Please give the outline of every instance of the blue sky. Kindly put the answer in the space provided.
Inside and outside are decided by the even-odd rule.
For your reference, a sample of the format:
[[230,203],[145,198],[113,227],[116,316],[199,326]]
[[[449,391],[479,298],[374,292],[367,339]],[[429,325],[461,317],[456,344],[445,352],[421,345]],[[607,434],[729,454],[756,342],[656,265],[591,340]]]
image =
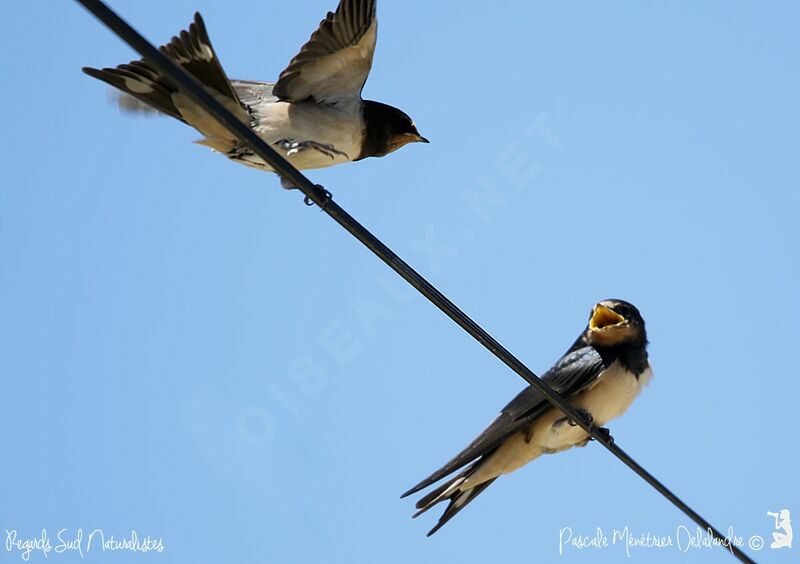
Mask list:
[[[85,559],[100,562],[619,562],[626,558],[624,547],[559,551],[560,532],[589,535],[621,529],[676,538],[686,518],[598,445],[545,458],[497,482],[435,537],[424,538],[435,515],[410,520],[413,503],[398,496],[466,445],[525,384],[324,216],[266,174],[238,167],[192,143],[197,133],[170,119],[131,119],[108,104],[104,86],[79,73],[83,65],[109,66],[133,59],[132,52],[73,2],[20,3],[6,15],[0,178],[0,415],[4,453],[0,476],[0,562],[20,561],[19,551],[5,549],[10,530],[23,539],[81,529],[163,538],[164,554],[91,553]],[[655,379],[626,416],[610,425],[620,445],[719,528],[771,540],[771,511],[788,508],[800,519],[796,426],[798,315],[798,208],[798,6],[793,3],[575,3],[501,2],[481,10],[460,2],[382,2],[379,49],[365,95],[404,108],[433,144],[410,146],[389,157],[312,173],[349,210],[537,372],[544,372],[575,339],[595,301],[614,296],[639,305],[648,325]],[[153,42],[164,42],[201,10],[225,69],[234,78],[273,80],[335,1],[259,2],[117,0],[113,5]],[[632,549],[632,562],[727,562],[721,549]],[[762,562],[796,562],[798,549],[766,548],[750,554]],[[80,562],[76,553],[50,554],[47,561]]]

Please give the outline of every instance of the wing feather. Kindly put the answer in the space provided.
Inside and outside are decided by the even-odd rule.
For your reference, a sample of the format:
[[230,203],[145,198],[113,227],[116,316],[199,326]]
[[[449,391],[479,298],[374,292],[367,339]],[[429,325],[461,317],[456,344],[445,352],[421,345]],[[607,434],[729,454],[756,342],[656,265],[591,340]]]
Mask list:
[[298,54],[281,74],[273,92],[281,101],[298,102],[310,99],[323,103],[335,103],[345,100],[359,98],[371,68],[377,36],[376,0],[341,0],[335,13],[330,12]]
[[[551,404],[534,388],[530,386],[521,392],[502,410],[500,415],[474,441],[440,469],[405,493],[402,497],[418,492],[479,458],[492,452],[508,437],[521,430],[549,409]],[[591,385],[608,365],[593,347],[584,347],[568,353],[541,378],[560,394],[570,395]]]

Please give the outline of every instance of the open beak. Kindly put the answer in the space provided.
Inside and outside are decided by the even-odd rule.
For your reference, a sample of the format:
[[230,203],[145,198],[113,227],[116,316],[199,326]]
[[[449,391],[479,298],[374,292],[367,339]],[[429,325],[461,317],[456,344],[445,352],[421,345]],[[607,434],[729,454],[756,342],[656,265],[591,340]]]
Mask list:
[[590,321],[589,326],[592,331],[599,331],[609,327],[619,325],[625,322],[625,318],[607,307],[600,304],[596,306]]

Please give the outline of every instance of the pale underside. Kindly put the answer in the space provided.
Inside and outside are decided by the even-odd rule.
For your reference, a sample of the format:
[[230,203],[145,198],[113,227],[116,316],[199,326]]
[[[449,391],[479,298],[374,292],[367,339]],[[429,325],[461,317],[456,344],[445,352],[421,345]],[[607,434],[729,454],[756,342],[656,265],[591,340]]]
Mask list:
[[[320,105],[313,102],[287,103],[270,97],[251,106],[251,126],[258,135],[300,170],[318,169],[352,161],[359,157],[364,126],[360,108],[360,100],[345,101],[332,105]],[[209,136],[197,142],[224,154],[236,162],[267,171],[273,170],[266,162],[228,136]],[[291,143],[302,143],[311,142],[317,145],[330,147],[331,151],[310,147],[292,151],[290,147]],[[234,80],[234,87],[239,85]]]
[[[532,428],[517,433],[508,439],[484,462],[480,466],[474,474],[458,485],[461,490],[473,487],[504,474],[510,473],[542,455],[563,451],[574,446],[585,444],[589,436],[581,427],[570,425],[561,411],[556,409],[550,409],[533,423]],[[649,368],[637,378],[634,374],[622,368],[619,363],[615,363],[605,371],[593,386],[571,397],[570,401],[575,407],[591,414],[595,425],[602,426],[623,414],[630,406],[652,377],[652,372]]]

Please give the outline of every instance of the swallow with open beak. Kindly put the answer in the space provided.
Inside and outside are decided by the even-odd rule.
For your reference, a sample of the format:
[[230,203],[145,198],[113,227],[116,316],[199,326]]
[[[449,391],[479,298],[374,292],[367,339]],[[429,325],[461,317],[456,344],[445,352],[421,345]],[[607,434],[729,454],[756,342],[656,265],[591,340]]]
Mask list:
[[[420,134],[411,118],[399,109],[378,102],[362,100],[361,93],[372,65],[377,35],[376,0],[341,0],[336,12],[330,12],[275,83],[229,80],[216,55],[200,14],[195,14],[195,22],[159,50],[194,77],[226,107],[301,170],[322,168],[366,158],[385,156],[410,143],[429,143]],[[98,69],[84,68],[85,73],[109,84],[124,93],[119,99],[122,109],[143,112],[157,112],[171,116],[197,129],[204,137],[198,142],[242,164],[268,171],[274,170],[213,119],[172,81],[146,60],[139,60],[113,68]]]
[[[589,435],[550,403],[534,387],[528,387],[511,401],[492,424],[465,449],[440,469],[405,493],[403,497],[419,492],[459,470],[458,474],[417,501],[415,518],[441,502],[449,502],[437,524],[427,535],[432,535],[503,474],[510,473],[544,454],[556,453],[576,446],[585,446],[590,439]],[[636,307],[622,300],[607,300],[597,304],[592,310],[587,327],[564,355],[541,379],[567,399],[593,425],[607,433],[603,426],[626,411],[652,376],[648,360],[645,322]]]

